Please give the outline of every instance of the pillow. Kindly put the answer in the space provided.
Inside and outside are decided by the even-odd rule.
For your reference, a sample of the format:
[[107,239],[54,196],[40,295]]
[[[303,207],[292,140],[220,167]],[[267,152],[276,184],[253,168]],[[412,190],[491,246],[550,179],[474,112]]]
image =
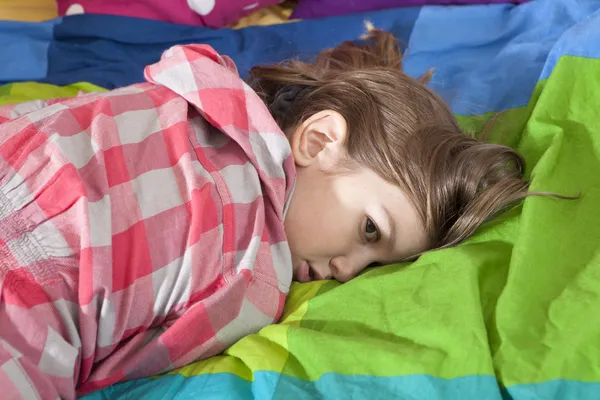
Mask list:
[[368,0],[358,1],[336,0],[300,0],[298,6],[292,14],[290,19],[300,19],[317,18],[379,10],[392,8],[403,7],[431,5],[456,5],[479,4],[504,3],[522,3],[530,0],[424,0]]
[[217,28],[229,26],[241,18],[265,7],[280,3],[282,0],[133,0],[57,0],[59,15],[68,15],[88,13],[95,14],[107,14],[159,20],[172,23]]

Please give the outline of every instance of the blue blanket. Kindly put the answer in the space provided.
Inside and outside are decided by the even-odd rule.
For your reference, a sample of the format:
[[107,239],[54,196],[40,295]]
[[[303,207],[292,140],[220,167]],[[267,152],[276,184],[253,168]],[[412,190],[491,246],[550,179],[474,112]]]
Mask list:
[[409,47],[404,69],[410,74],[417,75],[433,67],[437,67],[432,86],[461,114],[473,114],[521,106],[527,102],[549,53],[559,37],[600,7],[600,1],[538,0],[521,6],[502,5],[455,7],[418,7],[388,10],[266,27],[253,27],[237,31],[173,25],[156,21],[114,16],[92,15],[72,16],[41,23],[0,22],[0,84],[18,81],[34,81],[62,85],[78,82],[89,82],[109,89],[142,81],[144,65],[155,62],[166,48],[179,43],[204,43],[212,45],[216,50],[233,58],[244,77],[253,65],[274,63],[290,57],[310,58],[324,48],[333,46],[345,40],[356,40],[364,31],[364,21],[369,20],[381,29],[392,31]]

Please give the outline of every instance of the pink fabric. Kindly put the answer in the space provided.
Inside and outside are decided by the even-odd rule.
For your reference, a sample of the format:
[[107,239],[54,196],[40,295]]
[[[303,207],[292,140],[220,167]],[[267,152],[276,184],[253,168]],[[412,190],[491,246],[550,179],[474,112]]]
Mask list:
[[219,28],[229,26],[241,18],[254,12],[259,9],[279,3],[282,0],[137,0],[133,1],[125,0],[57,0],[59,15],[69,15],[75,13],[84,13],[117,15],[159,20],[172,23]]
[[157,64],[145,68],[148,82],[101,94],[92,94],[70,99],[0,107],[0,384],[3,398],[71,399],[117,382],[160,373],[218,353],[245,336],[279,319],[291,280],[291,259],[282,221],[296,176],[288,143],[259,97],[238,77],[231,59],[217,55],[209,46],[196,45],[169,49]]

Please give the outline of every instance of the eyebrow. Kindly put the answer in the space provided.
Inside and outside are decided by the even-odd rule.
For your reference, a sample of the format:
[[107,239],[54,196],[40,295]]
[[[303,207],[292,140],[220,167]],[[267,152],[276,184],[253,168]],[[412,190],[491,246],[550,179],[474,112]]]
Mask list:
[[389,228],[388,237],[388,246],[393,249],[395,248],[396,244],[396,226],[395,221],[386,207],[384,205],[383,210],[384,210],[387,222],[387,227]]

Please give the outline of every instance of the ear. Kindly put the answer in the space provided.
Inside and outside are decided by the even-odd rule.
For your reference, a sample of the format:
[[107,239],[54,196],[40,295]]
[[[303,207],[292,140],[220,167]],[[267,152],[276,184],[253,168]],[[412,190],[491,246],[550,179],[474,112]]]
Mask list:
[[331,110],[324,110],[313,115],[303,122],[293,133],[291,137],[291,142],[292,152],[296,165],[302,167],[306,167],[311,165],[316,162],[323,164],[334,164],[343,154],[343,144],[347,134],[347,124],[345,118],[338,112]]

